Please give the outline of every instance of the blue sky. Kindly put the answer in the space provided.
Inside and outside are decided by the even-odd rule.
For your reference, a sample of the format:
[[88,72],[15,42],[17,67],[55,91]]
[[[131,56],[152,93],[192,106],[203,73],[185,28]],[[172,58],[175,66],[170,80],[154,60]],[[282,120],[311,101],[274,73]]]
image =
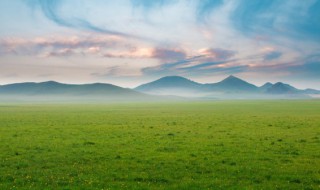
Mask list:
[[320,0],[179,0],[119,0],[115,1],[85,0],[14,0],[0,2],[0,84],[17,82],[54,80],[69,83],[85,83],[100,82],[111,83],[125,87],[132,87],[168,75],[180,75],[199,82],[209,83],[218,81],[232,74],[258,85],[268,82],[282,81],[300,88],[315,88],[320,89]]

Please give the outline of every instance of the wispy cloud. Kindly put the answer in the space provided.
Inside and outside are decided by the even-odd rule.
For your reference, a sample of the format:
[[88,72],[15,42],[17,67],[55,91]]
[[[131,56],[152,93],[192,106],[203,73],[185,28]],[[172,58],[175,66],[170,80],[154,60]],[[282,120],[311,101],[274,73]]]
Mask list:
[[224,3],[223,0],[198,0],[197,2],[197,4],[198,2],[196,11],[197,19],[200,21],[204,21],[210,14],[213,11]]
[[137,77],[142,76],[142,74],[141,70],[132,68],[133,67],[126,67],[114,66],[112,67],[107,68],[104,70],[99,72],[91,73],[90,75],[97,78],[114,77]]
[[100,57],[111,58],[145,59],[155,59],[162,63],[165,62],[185,59],[187,55],[182,49],[176,48],[163,48],[159,47],[155,48],[142,45],[134,41],[129,42],[124,38],[112,36],[106,36],[88,35],[90,36],[52,37],[40,37],[32,39],[16,38],[9,38],[0,40],[0,54],[31,55],[43,57],[64,57],[74,55],[95,55]]
[[177,57],[178,61],[162,64],[158,66],[146,68],[142,71],[149,74],[154,73],[166,73],[170,74],[175,72],[180,73],[198,74],[204,72],[204,70],[211,71],[213,70],[218,71],[223,71],[232,70],[231,68],[235,68],[240,66],[224,66],[228,63],[233,62],[232,58],[236,55],[236,51],[229,50],[218,48],[207,48],[198,50],[196,55],[192,55],[182,54]]
[[0,53],[3,54],[33,55],[40,56],[44,54],[48,56],[65,56],[73,54],[95,54],[99,53],[101,49],[109,49],[118,47],[131,48],[133,47],[121,38],[116,37],[112,36],[73,36],[69,37],[59,36],[54,37],[40,37],[32,39],[16,38],[7,38],[0,40]]
[[295,40],[300,40],[296,38],[308,40],[320,39],[320,25],[316,18],[319,18],[320,14],[319,10],[320,6],[320,1],[316,0],[308,1],[291,0],[293,1],[269,0],[250,1],[244,0],[239,0],[232,14],[231,19],[236,29],[243,33],[248,35],[263,34],[267,35],[280,36],[288,38],[295,38]]
[[177,0],[151,0],[153,1],[147,0],[131,0],[132,5],[136,7],[141,7],[146,10],[153,9],[153,8],[157,8],[161,7],[165,5],[176,3],[179,1]]
[[[123,36],[128,37],[132,37],[137,38],[137,36],[113,30],[108,29],[108,28],[97,26],[93,24],[87,20],[83,19],[80,15],[71,17],[65,17],[60,13],[62,12],[61,7],[63,5],[64,1],[60,0],[28,0],[27,3],[34,8],[39,7],[42,11],[43,13],[48,19],[61,26],[77,29],[83,30],[100,33],[111,35]],[[81,3],[81,1],[73,1],[73,3]]]

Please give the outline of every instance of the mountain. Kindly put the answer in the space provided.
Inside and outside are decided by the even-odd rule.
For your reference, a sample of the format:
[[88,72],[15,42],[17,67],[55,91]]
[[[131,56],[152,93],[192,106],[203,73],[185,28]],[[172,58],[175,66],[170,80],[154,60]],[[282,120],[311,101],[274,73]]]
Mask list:
[[308,98],[307,92],[311,93],[317,93],[318,91],[310,89],[303,91],[295,88],[289,85],[280,82],[273,84],[269,82],[260,87],[254,85],[237,77],[231,75],[219,82],[215,83],[203,84],[195,82],[183,77],[177,76],[172,76],[164,77],[152,82],[144,84],[135,88],[134,90],[148,94],[167,95],[171,95],[185,97],[193,97],[209,99],[253,99],[296,98]]
[[177,76],[170,76],[164,77],[152,82],[136,87],[135,90],[145,93],[149,94],[166,95],[173,95],[187,97],[211,97],[209,98],[221,96],[224,94],[230,94],[237,93],[248,94],[258,92],[258,87],[243,80],[231,75],[225,79],[217,83],[207,84],[203,84],[195,82],[183,77]]
[[309,94],[320,94],[320,91],[319,90],[311,89],[306,89],[305,88],[304,93]]
[[192,81],[183,77],[177,76],[168,76],[159,79],[155,81],[141,85],[135,88],[134,90],[141,92],[150,94],[163,95],[178,95],[178,96],[182,94],[185,96],[190,96],[195,95],[199,93],[202,93],[204,89],[202,84]]
[[268,88],[266,92],[270,94],[297,94],[301,93],[301,91],[295,88],[288,84],[285,84],[281,82],[278,82],[276,83],[270,87]]
[[273,86],[273,84],[269,82],[266,83],[260,87],[259,88],[260,91],[262,92],[266,92],[269,88]]
[[66,84],[60,83],[53,81],[46,81],[48,82],[35,83],[31,82],[25,83],[19,83],[0,86],[0,96],[11,97],[21,97],[28,98],[32,97],[37,98],[37,97],[42,98],[80,98],[78,99],[84,98],[89,99],[93,98],[106,99],[138,99],[149,98],[150,96],[137,92],[133,90],[120,87],[111,84],[107,84],[99,83],[78,85],[72,84]]
[[233,93],[237,92],[244,93],[249,93],[256,92],[258,91],[258,87],[245,81],[234,76],[230,75],[230,76],[223,80],[217,83],[207,84],[206,85],[207,88],[211,91],[218,91],[228,93]]
[[152,82],[144,84],[133,89],[124,88],[110,84],[99,83],[87,84],[66,84],[50,81],[37,83],[31,82],[11,84],[0,86],[0,101],[13,100],[23,101],[27,100],[46,101],[56,100],[71,101],[86,100],[127,101],[136,100],[140,101],[159,100],[185,100],[181,97],[189,98],[206,99],[256,99],[311,98],[320,98],[320,91],[312,89],[300,90],[282,82],[278,82],[274,84],[267,83],[260,87],[258,87],[232,75],[219,82],[207,84],[201,84],[180,76],[170,76],[164,77]]

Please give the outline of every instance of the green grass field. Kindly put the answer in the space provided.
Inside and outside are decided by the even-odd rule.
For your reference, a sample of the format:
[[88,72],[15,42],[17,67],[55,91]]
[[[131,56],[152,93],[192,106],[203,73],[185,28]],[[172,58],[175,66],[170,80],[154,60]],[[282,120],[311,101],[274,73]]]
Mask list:
[[209,102],[147,103],[91,104],[0,104],[0,189],[180,189],[320,189],[320,101],[314,100],[296,101],[217,101]]

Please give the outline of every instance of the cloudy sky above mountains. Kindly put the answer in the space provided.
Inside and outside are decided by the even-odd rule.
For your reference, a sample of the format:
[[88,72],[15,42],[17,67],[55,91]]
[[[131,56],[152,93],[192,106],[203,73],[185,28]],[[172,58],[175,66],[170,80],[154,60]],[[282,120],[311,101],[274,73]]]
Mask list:
[[85,83],[100,82],[111,83],[125,87],[132,87],[168,75],[180,75],[199,82],[209,83],[218,81],[231,74],[258,85],[268,81],[273,82],[282,81],[300,88],[320,88],[320,0],[159,0],[122,0],[112,1],[90,0],[13,0],[11,1],[0,1],[0,84],[29,81],[39,81],[54,80],[67,83]]

